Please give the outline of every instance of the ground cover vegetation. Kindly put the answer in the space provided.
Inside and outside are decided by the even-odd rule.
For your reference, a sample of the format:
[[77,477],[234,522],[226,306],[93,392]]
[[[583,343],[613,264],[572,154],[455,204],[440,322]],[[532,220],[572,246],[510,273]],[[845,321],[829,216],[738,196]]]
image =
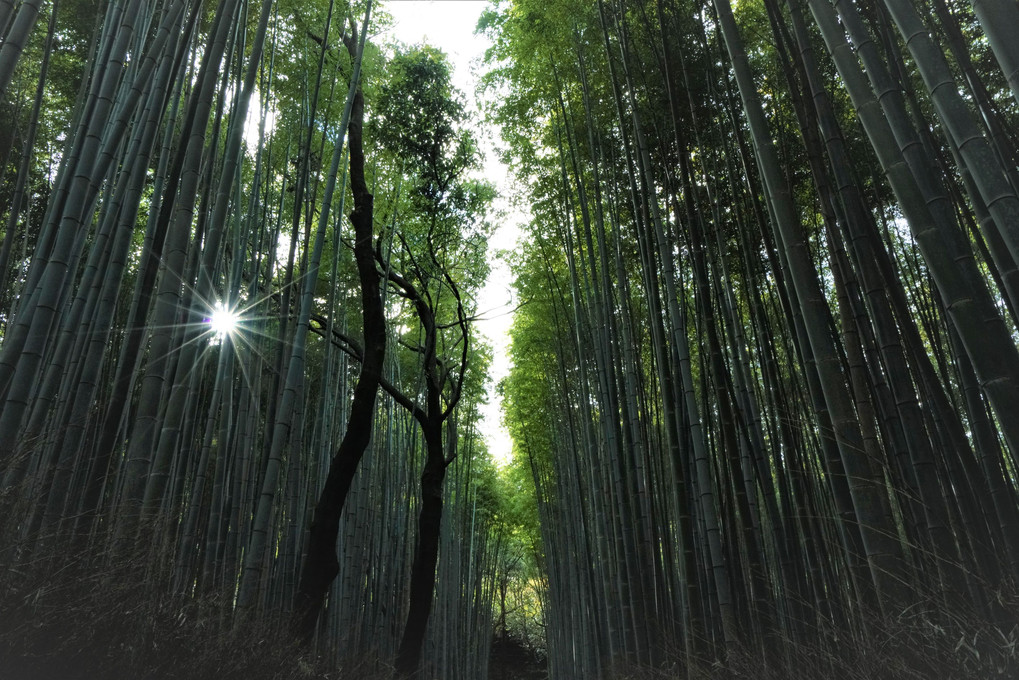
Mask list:
[[497,467],[478,432],[491,351],[477,336],[478,294],[488,274],[494,188],[482,179],[473,119],[438,49],[376,42],[388,15],[371,1],[0,0],[0,561],[0,665],[15,677],[824,678],[1006,678],[1019,672],[1019,488],[1019,324],[1018,8],[1009,0],[741,0],[492,1],[478,26],[491,40],[481,95],[530,218],[512,262],[517,298],[509,375],[499,386],[515,458]]

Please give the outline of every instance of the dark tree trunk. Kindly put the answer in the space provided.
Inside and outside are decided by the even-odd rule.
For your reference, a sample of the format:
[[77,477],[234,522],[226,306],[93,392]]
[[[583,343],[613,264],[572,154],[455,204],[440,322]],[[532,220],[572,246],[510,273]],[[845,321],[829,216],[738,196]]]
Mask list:
[[442,431],[442,416],[430,413],[421,423],[426,446],[426,461],[421,480],[421,490],[422,494],[416,554],[411,575],[410,605],[407,621],[396,662],[397,670],[403,675],[412,677],[419,667],[427,625],[432,606],[443,507],[442,488],[447,465],[444,455]]
[[309,641],[314,634],[317,619],[339,567],[336,551],[336,542],[341,515],[356,470],[369,444],[386,344],[386,329],[379,274],[375,264],[373,245],[373,195],[369,192],[364,175],[364,155],[362,139],[364,103],[360,87],[355,96],[349,125],[350,175],[355,208],[350,216],[355,232],[354,255],[360,279],[364,330],[364,347],[361,372],[354,390],[346,431],[331,462],[325,484],[316,506],[309,534],[309,541],[295,604],[294,621],[296,632],[302,640]]

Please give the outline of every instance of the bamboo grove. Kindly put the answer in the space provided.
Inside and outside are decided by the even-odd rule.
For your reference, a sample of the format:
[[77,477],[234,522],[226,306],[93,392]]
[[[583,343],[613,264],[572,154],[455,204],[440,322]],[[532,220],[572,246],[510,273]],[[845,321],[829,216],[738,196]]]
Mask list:
[[664,669],[662,677],[689,677],[717,662],[742,677],[1005,677],[1015,670],[1017,531],[1017,302],[1014,285],[1019,207],[1016,124],[1019,11],[1014,2],[919,0],[712,0],[598,0],[587,3],[516,0],[488,11],[481,24],[492,40],[487,81],[507,149],[533,213],[514,265],[519,304],[512,337],[513,372],[503,385],[518,467],[531,477],[539,511],[547,587],[546,632],[551,678],[613,677],[638,667]]
[[[388,21],[384,8],[328,2],[22,0],[0,4],[0,94],[3,110],[3,235],[0,253],[0,505],[3,509],[4,610],[25,616],[33,599],[94,573],[102,590],[132,579],[180,601],[211,599],[223,603],[211,634],[227,636],[253,619],[270,620],[333,666],[396,667],[406,676],[482,677],[487,663],[501,535],[495,472],[477,431],[489,352],[474,333],[475,296],[485,278],[490,186],[476,178],[479,156],[461,95],[453,90],[446,56],[429,47],[377,46],[367,39]],[[90,620],[95,645],[128,643],[102,639],[103,620]],[[47,587],[32,591],[31,574],[49,574]]]
[[[0,607],[19,616],[58,611],[74,579],[90,578],[92,595],[138,582],[177,627],[256,649],[249,622],[270,621],[280,639],[292,640],[294,674],[314,659],[338,673],[460,678],[511,677],[497,654],[507,640],[547,659],[548,677],[1005,678],[1017,672],[1019,533],[1019,138],[1019,10],[1012,0],[541,0],[493,0],[478,27],[491,40],[482,95],[531,216],[512,260],[519,306],[513,320],[510,374],[500,385],[515,458],[501,469],[490,460],[479,427],[491,351],[477,336],[494,189],[483,179],[473,121],[438,49],[375,43],[388,15],[372,2],[265,0],[0,0]],[[118,643],[102,626],[127,613],[97,599],[106,616],[76,638],[79,647]],[[158,644],[143,635],[136,672],[153,678]],[[0,646],[26,633],[3,617]],[[205,658],[207,677],[234,677]]]

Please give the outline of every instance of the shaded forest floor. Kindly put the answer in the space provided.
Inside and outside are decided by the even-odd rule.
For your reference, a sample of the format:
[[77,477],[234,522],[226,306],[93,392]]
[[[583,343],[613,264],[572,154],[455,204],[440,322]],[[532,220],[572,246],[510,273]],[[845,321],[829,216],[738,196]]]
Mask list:
[[[17,555],[12,545],[0,543],[0,675],[5,680],[119,680],[130,678],[189,680],[341,680],[384,680],[395,677],[385,664],[363,660],[335,667],[310,657],[281,632],[287,622],[268,618],[231,621],[231,604],[213,596],[191,598],[170,594],[168,573],[149,554],[113,563],[101,558]],[[617,666],[606,669],[605,676],[614,680],[663,680],[670,677],[691,680],[774,679],[893,680],[976,680],[1019,677],[1019,627],[1009,622],[1018,618],[1009,614],[995,623],[945,614],[935,623],[928,608],[925,615],[904,616],[892,624],[872,627],[867,639],[830,630],[826,633],[827,648],[776,639],[749,652],[732,652],[725,666],[704,661],[689,671],[679,657],[656,670]],[[496,641],[489,663],[489,680],[535,680],[548,677],[546,670],[513,641]],[[1013,597],[1003,601],[1003,612],[1019,612]]]
[[[229,627],[224,602],[160,596],[140,570],[118,568],[83,576],[83,564],[71,564],[57,574],[49,569],[34,571],[5,569],[0,592],[0,675],[6,680],[121,680],[125,678],[207,680],[338,680],[342,679],[383,680],[395,677],[383,664],[363,662],[335,668],[302,655],[297,646],[279,635],[281,621],[253,620]],[[986,626],[952,643],[941,630],[924,623],[884,631],[881,641],[864,648],[847,637],[838,656],[804,645],[777,642],[769,652],[774,662],[765,666],[757,653],[733,653],[725,667],[705,662],[688,674],[680,663],[668,663],[660,670],[619,667],[607,670],[606,676],[618,680],[660,680],[683,677],[691,680],[868,679],[909,679],[926,680],[1015,678],[1019,667],[1017,632]],[[525,660],[526,650],[496,643],[490,661],[489,680],[538,680],[549,676],[539,664]]]
[[501,637],[497,636],[492,643],[489,660],[488,680],[540,680],[548,677],[547,666],[543,659],[539,661],[529,649],[512,637]]
[[336,680],[350,676],[365,680],[382,680],[392,675],[383,668],[334,668],[311,657],[286,633],[286,621],[263,616],[233,620],[232,603],[212,594],[193,597],[173,592],[170,561],[148,552],[111,560],[112,551],[89,549],[74,553],[43,546],[28,554],[10,532],[0,531],[0,679],[5,680],[124,680],[131,677],[147,680]]
[[344,677],[301,658],[296,645],[277,633],[279,621],[250,620],[230,627],[226,604],[213,598],[189,599],[162,594],[159,579],[136,565],[91,565],[79,560],[55,569],[53,563],[10,569],[6,564],[0,586],[0,675],[7,680],[122,680],[126,678],[164,679],[295,680],[314,677],[328,679]]

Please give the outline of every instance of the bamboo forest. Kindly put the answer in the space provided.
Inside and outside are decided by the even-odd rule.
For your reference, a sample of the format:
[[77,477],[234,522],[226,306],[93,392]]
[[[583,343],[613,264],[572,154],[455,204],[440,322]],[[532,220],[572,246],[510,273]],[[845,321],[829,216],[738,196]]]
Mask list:
[[[15,680],[342,680],[729,680],[966,680],[1019,676],[1019,3],[1005,0],[0,0],[0,678]],[[409,11],[438,22],[426,37],[401,38],[395,28],[419,29]],[[482,46],[468,65],[457,50],[471,40]]]

